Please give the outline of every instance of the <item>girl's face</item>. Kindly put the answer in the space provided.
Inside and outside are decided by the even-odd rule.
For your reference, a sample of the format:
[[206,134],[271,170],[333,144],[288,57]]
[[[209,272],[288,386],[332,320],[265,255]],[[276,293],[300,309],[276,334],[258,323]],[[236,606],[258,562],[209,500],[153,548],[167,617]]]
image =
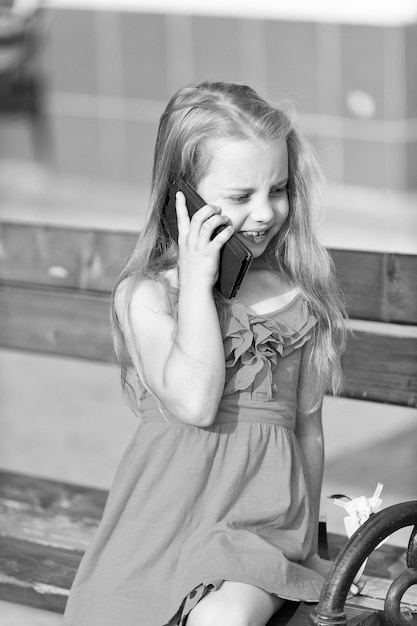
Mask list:
[[236,235],[245,243],[252,253],[254,258],[259,258],[263,253],[274,236],[279,232],[289,213],[289,206],[287,190],[288,174],[288,155],[286,141],[278,141],[270,143],[261,140],[222,139],[209,141],[206,147],[211,153],[212,158],[206,174],[200,180],[197,190],[207,204],[220,207],[223,214],[230,218]]

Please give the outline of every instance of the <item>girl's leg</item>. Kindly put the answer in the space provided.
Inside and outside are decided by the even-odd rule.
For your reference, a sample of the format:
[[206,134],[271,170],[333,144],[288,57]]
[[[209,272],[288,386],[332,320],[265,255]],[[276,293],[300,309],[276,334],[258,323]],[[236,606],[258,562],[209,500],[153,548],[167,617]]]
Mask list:
[[191,610],[187,620],[187,626],[265,626],[274,613],[283,605],[284,601],[255,586],[243,583],[228,581],[224,581],[218,590],[210,592]]

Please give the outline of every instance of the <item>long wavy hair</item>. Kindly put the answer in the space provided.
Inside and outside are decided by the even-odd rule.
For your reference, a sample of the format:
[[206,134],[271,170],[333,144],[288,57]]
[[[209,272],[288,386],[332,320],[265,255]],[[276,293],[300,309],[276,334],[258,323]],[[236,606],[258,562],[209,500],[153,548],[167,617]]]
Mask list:
[[[310,350],[310,364],[317,382],[318,397],[327,392],[335,394],[340,391],[342,381],[340,358],[345,342],[344,308],[334,276],[334,269],[328,252],[319,242],[315,233],[316,218],[322,206],[322,174],[312,150],[297,128],[291,107],[287,105],[272,106],[247,85],[220,82],[206,82],[181,89],[172,97],[161,117],[155,147],[149,211],[133,252],[123,268],[113,291],[112,320],[115,351],[121,365],[122,384],[134,410],[138,408],[138,399],[147,385],[142,373],[140,350],[130,317],[131,299],[137,284],[146,277],[158,280],[163,284],[174,315],[176,291],[167,277],[177,266],[178,247],[168,236],[162,220],[162,212],[171,182],[183,176],[196,188],[210,164],[211,154],[207,144],[214,139],[239,139],[272,142],[283,140],[287,142],[289,163],[289,180],[288,184],[289,214],[280,231],[270,243],[266,252],[269,266],[287,280],[301,289],[318,321]],[[222,299],[216,294],[216,302],[221,316]]]

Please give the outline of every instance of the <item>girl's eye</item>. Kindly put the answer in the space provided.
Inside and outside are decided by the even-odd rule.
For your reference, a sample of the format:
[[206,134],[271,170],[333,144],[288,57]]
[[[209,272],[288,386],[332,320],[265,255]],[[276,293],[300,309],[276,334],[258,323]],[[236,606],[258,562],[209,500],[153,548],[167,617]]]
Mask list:
[[272,189],[271,191],[271,195],[277,196],[285,193],[288,191],[287,187],[279,187],[281,188]]
[[249,200],[250,195],[248,194],[244,194],[239,196],[234,196],[231,198],[233,202],[238,203],[243,203]]
[[[249,201],[250,199],[251,194],[250,193],[246,193],[238,196],[235,196],[231,197],[232,202],[237,203],[244,203]],[[271,189],[270,194],[272,196],[280,196],[287,192],[287,187],[277,187],[279,188],[275,188]]]

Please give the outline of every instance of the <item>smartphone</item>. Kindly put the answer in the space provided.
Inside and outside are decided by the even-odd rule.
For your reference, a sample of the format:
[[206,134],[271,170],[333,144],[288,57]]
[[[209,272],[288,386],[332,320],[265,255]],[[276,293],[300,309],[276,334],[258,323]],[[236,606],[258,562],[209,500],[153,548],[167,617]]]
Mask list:
[[[232,237],[225,243],[220,252],[219,275],[215,287],[225,298],[230,299],[235,297],[250,266],[253,258],[249,249],[233,234]],[[175,200],[175,194],[179,191],[184,193],[190,218],[201,208],[207,204],[199,195],[193,187],[183,178],[171,184],[168,194],[166,203],[163,212],[163,218],[167,231],[173,240],[178,241],[178,231]],[[226,227],[221,225],[213,234],[213,237]]]

